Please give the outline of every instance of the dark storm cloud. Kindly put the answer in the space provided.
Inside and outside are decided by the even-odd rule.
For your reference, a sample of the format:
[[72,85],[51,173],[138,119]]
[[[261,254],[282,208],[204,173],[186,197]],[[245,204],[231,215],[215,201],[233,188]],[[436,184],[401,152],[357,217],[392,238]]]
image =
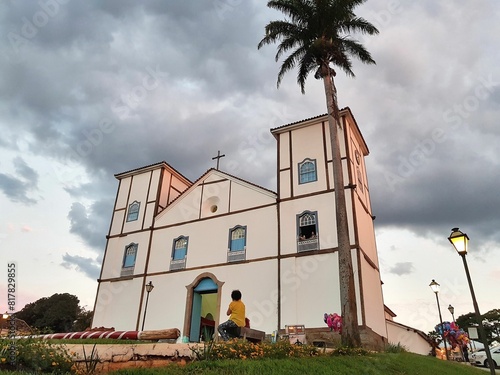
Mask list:
[[407,275],[411,274],[414,270],[414,265],[410,262],[401,262],[397,263],[389,269],[389,273],[392,273],[398,275],[398,276]]
[[[376,228],[404,228],[439,242],[445,241],[452,227],[458,226],[470,235],[474,235],[476,249],[494,251],[490,244],[500,241],[497,229],[500,224],[498,212],[500,201],[493,187],[500,184],[498,170],[500,160],[496,151],[500,138],[498,95],[500,84],[500,73],[491,60],[498,52],[490,53],[498,27],[493,20],[500,10],[490,2],[464,2],[461,7],[448,4],[425,1],[409,3],[401,2],[397,17],[391,17],[384,8],[376,9],[373,1],[367,14],[378,15],[375,19],[381,20],[381,35],[369,42],[368,46],[377,62],[377,67],[359,66],[357,77],[362,80],[363,94],[357,92],[351,106],[370,149],[367,165]],[[415,14],[420,14],[427,22],[423,34],[416,23]],[[344,79],[340,77],[341,86],[348,90],[339,89],[339,97],[351,93]],[[444,13],[447,19],[443,22]]]
[[37,200],[29,196],[33,191],[37,190],[38,176],[37,172],[27,165],[25,161],[20,157],[16,157],[13,161],[15,171],[15,175],[0,173],[0,189],[11,201],[29,205],[35,204]]
[[105,238],[108,228],[111,214],[112,206],[109,202],[105,202],[97,201],[88,208],[78,202],[74,202],[68,215],[68,219],[70,220],[70,232],[75,234],[82,238],[90,247],[103,251],[105,243]]
[[79,272],[83,273],[91,279],[95,280],[99,277],[101,261],[95,259],[83,257],[78,255],[74,256],[67,253],[62,257],[63,261],[60,265],[68,269],[75,269]]
[[[47,1],[54,8],[47,24],[39,27],[32,37],[28,34],[23,37],[31,42],[21,53],[27,56],[21,64],[5,64],[10,73],[4,87],[26,111],[18,116],[26,118],[23,124],[35,137],[30,146],[35,153],[53,155],[59,160],[66,157],[93,168],[105,169],[111,174],[122,169],[120,165],[106,163],[111,160],[120,160],[126,170],[130,165],[149,164],[151,157],[143,152],[134,153],[145,157],[128,162],[134,156],[127,147],[129,158],[109,157],[110,152],[120,153],[133,139],[137,151],[144,143],[144,137],[157,132],[164,133],[163,143],[157,147],[145,146],[154,153],[174,161],[177,157],[184,163],[190,160],[167,147],[176,137],[170,135],[185,124],[199,129],[201,149],[215,144],[210,135],[216,133],[205,129],[220,127],[216,121],[225,114],[226,121],[238,122],[238,127],[253,126],[253,122],[241,123],[241,114],[235,113],[230,119],[231,103],[220,105],[225,101],[239,101],[234,109],[245,106],[247,99],[240,92],[252,90],[263,83],[256,70],[248,68],[264,61],[258,58],[256,44],[263,29],[248,15],[257,12],[250,2],[195,3],[191,2],[176,3],[152,2],[140,7],[134,2],[85,2],[87,3]],[[50,13],[46,6],[11,5],[8,30],[17,25],[19,33],[30,31],[28,25],[39,18],[41,13]],[[202,111],[197,104],[206,101],[208,91],[213,105],[220,107],[215,117],[208,103]],[[98,38],[88,33],[97,31],[108,38]],[[94,47],[108,47],[100,54],[95,53]],[[112,122],[105,131],[99,126],[103,122]],[[248,31],[244,33],[226,32],[235,28]],[[61,27],[64,33],[50,32],[54,27]],[[98,149],[101,145],[106,149],[106,155]],[[235,133],[227,129],[226,134]],[[36,60],[30,58],[36,54]]]
[[425,232],[431,237],[446,236],[451,227],[463,224],[464,230],[476,233],[479,248],[483,247],[487,242],[500,240],[496,229],[500,224],[498,210],[500,199],[491,187],[500,185],[500,176],[497,171],[500,163],[496,150],[500,137],[500,130],[496,123],[498,116],[492,106],[497,88],[496,80],[483,78],[475,83],[454,105],[445,105],[444,110],[428,108],[428,113],[435,113],[434,117],[427,115],[421,126],[408,130],[394,126],[390,137],[383,139],[376,136],[376,142],[385,147],[385,153],[372,154],[376,161],[370,160],[370,181],[373,205],[378,225],[403,227],[420,233]]
[[13,160],[13,164],[15,168],[16,173],[23,178],[28,181],[28,185],[32,187],[36,187],[38,181],[38,177],[39,177],[37,172],[29,166],[26,163],[21,157],[17,157]]

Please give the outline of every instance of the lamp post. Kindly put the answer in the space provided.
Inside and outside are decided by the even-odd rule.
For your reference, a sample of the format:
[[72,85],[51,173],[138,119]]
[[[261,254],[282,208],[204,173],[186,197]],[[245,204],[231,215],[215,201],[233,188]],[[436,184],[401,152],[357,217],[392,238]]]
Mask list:
[[450,304],[449,303],[448,309],[452,316],[453,323],[454,321],[455,323],[454,312],[454,307]]
[[442,318],[439,301],[438,295],[440,288],[440,284],[439,284],[433,279],[431,283],[429,285],[434,293],[435,293],[437,304],[441,328],[443,332],[442,334],[445,351],[446,359],[449,360],[448,352],[447,349],[446,340],[444,336],[444,328]]
[[143,319],[142,326],[142,331],[144,330],[144,326],[145,322],[147,309],[149,296],[149,293],[153,290],[154,286],[152,283],[152,281],[149,282],[149,283],[145,285],[146,293],[147,291],[147,296],[145,306]]
[[491,356],[491,353],[488,344],[481,317],[469,271],[465,255],[467,254],[468,247],[468,243],[469,239],[467,235],[459,230],[459,228],[453,228],[451,234],[448,239],[451,243],[455,249],[462,258],[471,294],[476,317],[478,321],[478,325],[479,333],[482,339],[488,362],[491,374],[494,375],[495,371],[494,362]]

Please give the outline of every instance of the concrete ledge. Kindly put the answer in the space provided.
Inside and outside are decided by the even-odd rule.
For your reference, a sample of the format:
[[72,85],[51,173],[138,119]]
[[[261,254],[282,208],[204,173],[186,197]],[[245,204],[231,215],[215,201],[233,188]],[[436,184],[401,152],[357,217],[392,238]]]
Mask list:
[[[112,361],[116,362],[127,361],[135,357],[143,357],[147,356],[160,357],[177,358],[181,357],[186,358],[192,358],[192,352],[190,348],[197,345],[196,343],[190,344],[178,343],[174,344],[164,343],[139,343],[137,344],[96,344],[95,349],[101,361]],[[76,344],[64,344],[64,345],[76,361],[85,361],[85,357],[90,358],[94,344]]]
[[[95,344],[94,358],[99,358],[99,362],[96,368],[99,373],[104,373],[124,368],[140,368],[161,367],[173,364],[179,364],[183,365],[189,362],[193,359],[193,353],[190,348],[200,345],[195,343],[188,344],[180,343],[176,344],[162,343],[140,343],[136,344]],[[73,359],[77,367],[85,366],[85,362],[90,362],[94,344],[76,344],[63,344]]]

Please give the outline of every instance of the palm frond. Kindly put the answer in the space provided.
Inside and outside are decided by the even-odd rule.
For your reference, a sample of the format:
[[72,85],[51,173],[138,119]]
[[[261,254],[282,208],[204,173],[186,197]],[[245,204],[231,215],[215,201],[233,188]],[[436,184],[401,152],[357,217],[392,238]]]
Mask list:
[[379,33],[379,30],[372,24],[363,18],[359,17],[355,17],[350,20],[342,25],[341,26],[342,32],[349,34],[353,32],[359,32],[363,34],[373,35]]
[[350,34],[357,33],[372,35],[379,33],[378,29],[364,18],[355,16],[354,9],[367,0],[272,0],[267,3],[268,7],[282,12],[285,16],[285,20],[272,21],[265,26],[266,35],[258,44],[258,49],[267,44],[278,43],[275,60],[279,61],[282,57],[289,53],[283,61],[278,75],[277,86],[279,87],[284,75],[298,65],[297,80],[303,94],[306,80],[310,72],[316,72],[315,76],[321,76],[321,69],[317,69],[323,64],[337,66],[349,76],[354,77],[351,58],[355,58],[364,63],[371,64],[375,63],[369,52],[358,42],[350,38]]
[[306,51],[305,47],[301,47],[296,50],[283,61],[282,65],[278,74],[277,85],[277,87],[279,87],[283,78],[284,75],[289,71],[293,69],[302,58]]
[[306,52],[302,57],[300,61],[298,74],[297,75],[297,82],[301,89],[302,94],[305,94],[305,83],[308,76],[312,71],[316,71],[318,68],[318,64],[315,56],[309,52]]
[[372,57],[370,53],[363,45],[358,42],[354,40],[347,39],[343,42],[347,53],[355,57],[363,63],[368,64],[376,64]]

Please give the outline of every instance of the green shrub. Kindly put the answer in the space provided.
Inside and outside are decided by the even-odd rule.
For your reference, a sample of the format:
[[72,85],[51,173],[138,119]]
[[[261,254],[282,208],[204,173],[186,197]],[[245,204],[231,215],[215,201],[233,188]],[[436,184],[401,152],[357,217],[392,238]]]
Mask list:
[[316,356],[319,354],[317,348],[311,345],[295,345],[291,344],[287,341],[281,341],[273,344],[268,342],[254,343],[244,340],[235,339],[227,342],[216,342],[212,341],[199,346],[190,347],[197,360],[243,359],[269,358],[274,359],[298,357],[305,357]]
[[398,344],[395,344],[391,343],[387,344],[385,348],[385,352],[390,353],[401,353],[408,352],[407,348],[403,345],[401,345],[398,341]]
[[363,348],[355,347],[345,347],[341,346],[341,347],[334,348],[330,353],[331,356],[364,356],[375,353],[373,352]]
[[[65,348],[59,345],[56,345],[40,339],[26,338],[13,340],[5,339],[0,339],[0,370],[9,370],[16,369],[21,371],[39,373],[65,374],[71,371],[73,363],[71,357],[67,352]],[[10,360],[15,359],[14,363]]]

